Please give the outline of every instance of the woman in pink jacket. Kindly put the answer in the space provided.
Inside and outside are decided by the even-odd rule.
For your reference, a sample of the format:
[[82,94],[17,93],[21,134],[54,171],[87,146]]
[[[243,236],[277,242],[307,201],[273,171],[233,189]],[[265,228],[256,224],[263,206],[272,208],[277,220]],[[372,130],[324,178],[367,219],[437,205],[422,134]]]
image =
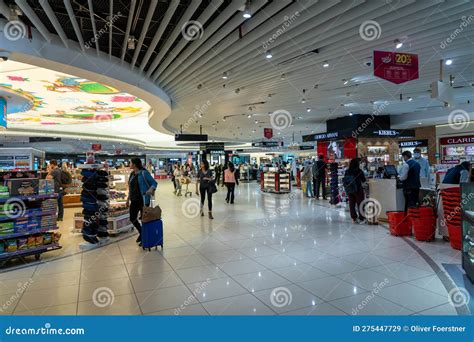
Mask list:
[[228,203],[234,204],[234,194],[235,186],[238,185],[238,176],[236,176],[236,171],[233,163],[232,162],[228,162],[228,167],[225,169],[224,174],[224,183],[227,188],[227,192],[226,201]]

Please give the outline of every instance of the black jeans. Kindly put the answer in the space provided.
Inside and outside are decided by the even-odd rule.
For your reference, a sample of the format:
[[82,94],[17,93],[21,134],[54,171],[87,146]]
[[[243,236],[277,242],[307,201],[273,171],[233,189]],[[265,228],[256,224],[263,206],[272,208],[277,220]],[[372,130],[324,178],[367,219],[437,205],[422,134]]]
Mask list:
[[203,209],[205,201],[206,195],[207,193],[208,199],[208,210],[211,211],[212,211],[212,192],[210,191],[210,187],[208,186],[202,187],[202,185],[199,189],[201,198],[201,209]]
[[326,198],[326,181],[325,177],[315,177],[313,178],[314,196],[317,198],[319,198],[319,191],[322,186],[322,196],[325,200]]
[[64,215],[63,194],[64,195],[63,191],[60,191],[58,194],[57,200],[58,210],[57,218],[62,220]]
[[140,239],[141,237],[141,225],[138,219],[139,218],[141,219],[142,212],[143,210],[143,205],[144,207],[143,201],[131,201],[130,203],[129,212],[129,216],[130,220],[139,233]]
[[235,183],[225,183],[225,184],[227,188],[227,192],[226,201],[228,202],[230,199],[230,203],[234,203],[234,199]]
[[353,220],[355,220],[358,218],[363,221],[365,218],[361,209],[360,206],[365,197],[364,192],[361,188],[357,193],[354,193],[348,194],[349,203],[350,215]]
[[406,214],[409,208],[417,207],[419,203],[419,188],[413,188],[411,189],[404,189],[403,192],[405,199],[405,212]]

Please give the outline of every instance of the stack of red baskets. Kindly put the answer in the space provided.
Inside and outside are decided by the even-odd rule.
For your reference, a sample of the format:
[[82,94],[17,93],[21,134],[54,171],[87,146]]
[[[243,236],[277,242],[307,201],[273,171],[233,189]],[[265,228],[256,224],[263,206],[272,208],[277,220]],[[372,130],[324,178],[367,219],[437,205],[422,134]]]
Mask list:
[[461,232],[462,228],[461,223],[461,196],[459,187],[453,187],[440,190],[443,202],[444,217],[444,221],[448,228],[449,235],[450,241],[452,248],[460,250],[462,245],[461,240]]
[[405,215],[403,211],[398,212],[396,211],[388,211],[387,214],[390,229],[390,233],[395,236],[408,236],[412,235],[411,223],[410,222],[409,217]]
[[420,241],[429,241],[433,240],[435,236],[436,224],[436,219],[433,208],[424,206],[416,208],[410,208],[408,212],[413,229],[415,238]]

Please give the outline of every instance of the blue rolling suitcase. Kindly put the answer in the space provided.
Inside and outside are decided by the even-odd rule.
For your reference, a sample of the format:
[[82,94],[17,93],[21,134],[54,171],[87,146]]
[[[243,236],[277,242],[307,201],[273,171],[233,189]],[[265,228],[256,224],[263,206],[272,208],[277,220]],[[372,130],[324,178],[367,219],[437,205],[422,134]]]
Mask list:
[[142,235],[141,233],[142,241],[142,248],[150,250],[153,247],[157,248],[157,246],[161,246],[163,250],[163,223],[161,219],[160,220],[156,220],[145,223],[142,224]]

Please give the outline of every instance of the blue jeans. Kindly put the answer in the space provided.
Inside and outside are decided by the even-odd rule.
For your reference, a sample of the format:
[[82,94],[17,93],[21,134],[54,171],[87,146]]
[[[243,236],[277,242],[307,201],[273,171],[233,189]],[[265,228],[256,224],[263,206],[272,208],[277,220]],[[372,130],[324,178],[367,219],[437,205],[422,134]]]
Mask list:
[[311,181],[307,181],[306,188],[306,195],[309,197],[313,197],[312,181],[310,180]]
[[64,213],[63,197],[63,193],[61,190],[58,194],[57,203],[58,201],[58,216],[57,214],[58,219],[63,219]]

